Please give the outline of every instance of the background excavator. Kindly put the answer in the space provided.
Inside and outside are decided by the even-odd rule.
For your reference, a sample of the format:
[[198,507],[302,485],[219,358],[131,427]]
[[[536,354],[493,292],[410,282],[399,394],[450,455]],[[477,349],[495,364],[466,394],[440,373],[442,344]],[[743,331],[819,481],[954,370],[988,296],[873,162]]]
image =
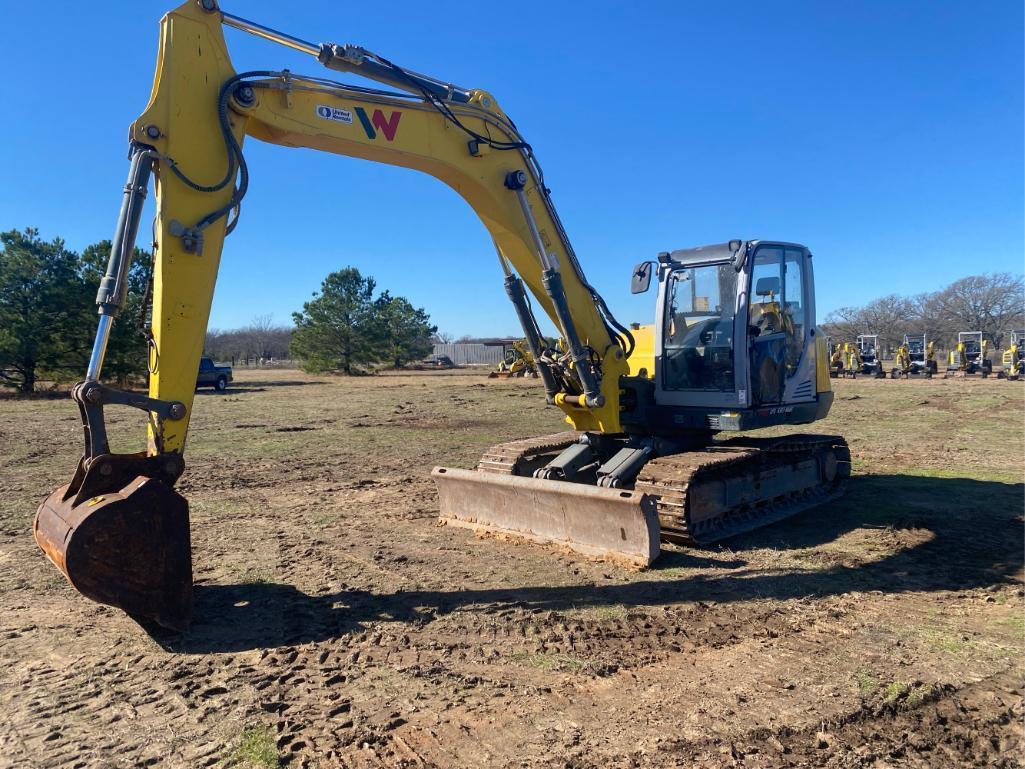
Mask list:
[[882,362],[881,351],[878,341],[878,335],[874,334],[858,335],[856,343],[858,363],[858,373],[877,378],[885,378],[885,373]]
[[1025,378],[1025,330],[1012,330],[1009,334],[1008,348],[1003,351],[1001,358],[1002,370],[998,373],[998,377],[1014,381]]
[[488,374],[488,378],[509,378],[530,376],[534,378],[538,376],[537,370],[529,344],[526,339],[513,342],[506,352],[503,360],[496,369]]
[[[434,468],[443,519],[562,544],[581,552],[647,565],[658,555],[660,539],[701,544],[753,528],[837,497],[850,473],[850,455],[842,437],[816,435],[720,440],[715,434],[820,420],[831,406],[824,337],[815,326],[814,285],[810,250],[795,243],[752,240],[661,253],[633,270],[632,291],[647,291],[655,278],[655,324],[631,330],[619,323],[587,280],[557,215],[535,154],[491,94],[418,75],[358,46],[308,43],[222,11],[214,0],[188,0],[162,20],[157,70],[149,105],[130,127],[130,169],[107,270],[98,292],[99,323],[86,378],[71,391],[82,415],[86,449],[71,483],[53,492],[38,509],[34,530],[37,543],[80,593],[176,630],[190,622],[192,577],[188,503],[173,487],[182,473],[196,378],[224,237],[236,226],[250,177],[242,147],[245,136],[288,147],[303,147],[417,169],[450,185],[470,204],[492,236],[509,294],[550,404],[564,411],[572,431],[492,447],[474,470]],[[110,328],[124,304],[127,272],[151,176],[157,193],[148,395],[117,391],[99,381]],[[221,27],[227,25],[309,54],[328,69],[359,75],[388,87],[366,87],[283,71],[233,71]],[[147,414],[148,450],[137,454],[112,454],[106,438],[104,408],[130,406]],[[535,309],[546,314],[562,338],[550,341],[541,335]]]
[[959,332],[956,348],[950,351],[947,369],[944,378],[953,377],[979,376],[986,379],[993,372],[992,361],[989,357],[989,341],[980,330],[971,332]]
[[894,364],[889,375],[894,379],[905,378],[916,375],[923,375],[928,379],[937,373],[937,364],[935,358],[935,344],[925,334],[917,335],[911,335],[905,334],[902,344],[897,347],[894,354]]

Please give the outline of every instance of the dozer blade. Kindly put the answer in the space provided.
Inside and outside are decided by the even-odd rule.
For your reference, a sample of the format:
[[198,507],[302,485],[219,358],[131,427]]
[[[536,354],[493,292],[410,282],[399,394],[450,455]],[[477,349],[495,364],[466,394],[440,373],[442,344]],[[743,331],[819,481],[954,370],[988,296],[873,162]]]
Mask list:
[[441,518],[450,524],[488,532],[507,534],[537,542],[556,544],[586,555],[642,566],[650,565],[659,555],[659,522],[653,501],[644,494],[622,489],[609,489],[581,484],[436,466],[432,473],[439,492]]
[[92,600],[117,607],[134,617],[154,620],[161,625],[176,630],[185,630],[191,615],[192,573],[188,505],[184,498],[160,480],[138,476],[119,489],[76,502],[80,497],[69,494],[69,486],[62,487],[45,499],[38,509],[34,525],[34,534],[37,544],[77,590]]

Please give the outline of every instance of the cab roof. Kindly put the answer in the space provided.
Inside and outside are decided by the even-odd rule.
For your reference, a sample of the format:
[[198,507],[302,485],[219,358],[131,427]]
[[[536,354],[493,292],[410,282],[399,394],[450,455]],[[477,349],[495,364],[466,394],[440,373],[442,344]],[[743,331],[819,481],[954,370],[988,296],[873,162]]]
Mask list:
[[[683,249],[674,250],[668,253],[669,259],[674,262],[681,264],[705,263],[716,261],[730,261],[734,259],[738,251],[749,250],[761,245],[775,245],[808,250],[805,246],[795,243],[780,241],[757,240],[743,241],[738,239],[724,243],[707,245]],[[740,242],[740,249],[735,247]]]

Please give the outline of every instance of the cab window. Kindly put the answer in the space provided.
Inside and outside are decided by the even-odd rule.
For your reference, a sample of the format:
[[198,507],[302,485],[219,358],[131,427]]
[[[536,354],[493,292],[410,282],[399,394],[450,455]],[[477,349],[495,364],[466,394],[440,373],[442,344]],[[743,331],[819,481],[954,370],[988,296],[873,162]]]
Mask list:
[[772,246],[763,246],[758,249],[752,269],[751,298],[749,305],[749,324],[753,338],[780,333],[785,334],[784,359],[787,375],[792,374],[799,364],[803,353],[807,320],[805,311],[803,270],[804,266],[804,254],[802,250]]
[[755,337],[784,332],[782,304],[783,270],[783,248],[762,246],[758,249],[754,261],[751,280],[751,294],[749,302],[749,324]]
[[677,390],[692,389],[702,390],[733,391],[735,386],[733,360],[734,324],[737,287],[737,273],[730,264],[716,264],[678,270],[669,279],[663,334],[663,385],[665,389]]
[[796,369],[802,358],[807,320],[805,311],[803,271],[804,265],[804,254],[801,250],[787,248],[785,252],[785,279],[784,283],[785,313],[788,318],[789,329],[786,350],[786,360],[789,374]]

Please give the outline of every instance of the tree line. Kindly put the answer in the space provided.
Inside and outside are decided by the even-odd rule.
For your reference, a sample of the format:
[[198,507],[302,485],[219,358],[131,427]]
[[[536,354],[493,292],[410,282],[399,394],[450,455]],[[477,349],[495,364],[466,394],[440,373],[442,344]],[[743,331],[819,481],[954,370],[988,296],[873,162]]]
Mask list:
[[[95,336],[97,317],[95,295],[110,255],[111,241],[102,239],[79,252],[68,249],[62,239],[43,240],[36,229],[0,231],[0,384],[27,394],[34,391],[40,381],[68,382],[84,375]],[[429,355],[436,331],[425,309],[415,307],[406,299],[378,289],[375,280],[350,267],[331,273],[311,300],[293,315],[294,328],[273,324],[271,315],[259,315],[245,328],[226,331],[212,330],[206,336],[205,353],[221,360],[244,358],[297,358],[308,371],[352,373],[378,365],[401,366]],[[112,329],[103,366],[104,379],[115,380],[121,386],[144,383],[147,375],[152,258],[149,252],[136,247],[128,278],[126,305]]]
[[[34,228],[0,232],[0,384],[25,393],[33,392],[40,379],[62,381],[81,376],[85,370],[95,335],[97,319],[95,296],[110,253],[111,241],[102,240],[85,248],[80,254],[68,249],[60,237],[45,242]],[[128,279],[127,303],[121,317],[111,331],[104,366],[105,375],[123,384],[133,377],[145,375],[147,360],[146,318],[140,317],[145,313],[150,261],[150,253],[136,248]]]
[[904,335],[925,335],[943,349],[951,349],[956,344],[959,331],[981,331],[997,350],[1009,343],[1009,330],[1025,328],[1025,282],[1022,275],[996,273],[964,277],[937,291],[908,296],[893,294],[878,298],[860,307],[850,306],[842,307],[828,314],[821,325],[824,331],[834,340],[853,341],[861,334],[877,334],[882,348],[893,349],[903,342]]
[[296,357],[305,369],[312,372],[335,371],[348,373],[382,364],[397,367],[422,359],[431,352],[434,343],[451,337],[439,333],[424,309],[414,307],[406,298],[392,295],[387,290],[375,295],[376,283],[372,277],[363,277],[356,268],[347,268],[327,276],[312,301],[305,303],[302,311],[293,314],[294,327],[275,325],[271,315],[259,315],[247,326],[237,329],[207,331],[205,347],[207,354],[224,361],[253,360],[266,361]]
[[290,346],[294,328],[275,324],[271,313],[255,316],[249,325],[240,328],[227,330],[211,329],[207,331],[204,349],[206,354],[220,361],[230,361],[234,364],[240,361],[271,361],[291,358]]
[[[39,380],[72,381],[84,374],[96,330],[95,294],[111,249],[110,240],[100,240],[77,253],[67,248],[62,238],[44,241],[36,229],[0,232],[0,385],[31,393]],[[328,274],[317,293],[293,316],[294,328],[274,324],[270,315],[258,315],[246,328],[210,331],[206,338],[205,353],[220,360],[294,358],[311,373],[333,371],[350,374],[380,365],[400,367],[429,355],[434,341],[449,339],[432,325],[428,313],[402,297],[377,289],[376,280],[350,267]],[[890,294],[858,307],[842,307],[828,314],[821,325],[833,339],[853,341],[859,334],[878,334],[883,348],[896,348],[906,334],[925,334],[945,349],[954,346],[959,331],[982,331],[997,349],[1007,345],[1009,330],[1025,328],[1025,282],[1020,274],[998,273],[965,277],[938,291],[910,296]],[[132,380],[144,380],[147,373],[151,253],[136,247],[128,279],[127,304],[110,334],[103,374],[123,386]]]

